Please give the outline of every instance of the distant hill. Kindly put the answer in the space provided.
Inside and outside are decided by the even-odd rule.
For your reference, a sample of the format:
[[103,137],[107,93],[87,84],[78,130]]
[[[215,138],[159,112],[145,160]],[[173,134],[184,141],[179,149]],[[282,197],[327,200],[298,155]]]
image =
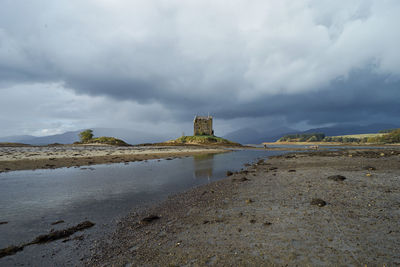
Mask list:
[[284,135],[289,133],[296,132],[296,130],[289,128],[285,127],[277,128],[265,131],[257,130],[253,128],[242,128],[233,132],[227,134],[223,136],[223,138],[236,142],[243,144],[259,144],[263,142],[273,142],[277,140]]
[[[92,128],[95,137],[106,136],[111,136],[125,141],[130,144],[148,143],[155,142],[159,142],[168,139],[172,138],[169,136],[165,136],[143,132],[133,130],[110,128]],[[35,145],[43,145],[56,143],[65,144],[71,144],[80,140],[78,135],[82,130],[78,130],[76,131],[71,131],[60,134],[53,135],[40,137],[30,136],[29,135],[17,136],[0,137],[0,142],[11,142],[28,144]]]
[[382,130],[390,129],[394,128],[398,128],[398,125],[388,124],[372,124],[363,126],[354,124],[340,124],[335,126],[327,127],[314,128],[303,131],[300,131],[293,129],[285,127],[277,128],[269,130],[257,130],[253,128],[242,128],[233,132],[227,134],[222,137],[236,142],[244,144],[258,144],[264,142],[274,142],[286,135],[295,134],[323,133],[327,136],[334,136],[356,134],[360,134],[377,133]]
[[0,142],[9,143],[25,143],[25,140],[30,140],[35,138],[35,136],[27,135],[19,135],[17,136],[12,136],[0,137]]
[[398,126],[397,125],[389,124],[372,124],[363,126],[359,125],[349,124],[344,124],[342,125],[337,125],[329,127],[315,128],[311,129],[301,132],[294,132],[297,133],[323,133],[327,136],[351,135],[354,134],[364,134],[377,133],[382,130],[390,129],[394,128],[398,128]]
[[346,124],[344,125],[338,125],[330,127],[314,128],[305,131],[289,133],[284,135],[279,139],[282,141],[293,141],[291,142],[297,141],[304,142],[313,136],[315,137],[315,141],[319,141],[323,139],[316,136],[316,133],[322,133],[327,137],[332,137],[332,136],[336,137],[345,136],[349,138],[356,135],[362,135],[366,136],[370,134],[375,134],[383,130],[392,129],[397,127],[392,124],[373,124],[364,126],[356,125],[352,125]]

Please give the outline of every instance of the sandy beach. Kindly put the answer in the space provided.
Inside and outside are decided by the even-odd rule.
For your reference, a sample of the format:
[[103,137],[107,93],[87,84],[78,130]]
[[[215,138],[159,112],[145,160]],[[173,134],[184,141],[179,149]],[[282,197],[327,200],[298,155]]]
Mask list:
[[97,145],[91,146],[87,145],[83,146],[65,145],[59,146],[30,146],[12,147],[8,146],[0,147],[0,172],[19,170],[48,169],[54,168],[78,166],[100,164],[138,161],[151,159],[180,157],[208,153],[219,153],[226,152],[224,148],[214,147],[178,146],[137,146],[129,147],[101,146]]
[[228,174],[228,178],[171,197],[166,201],[142,212],[131,214],[121,221],[116,232],[99,243],[85,263],[91,266],[278,266],[365,266],[392,266],[400,264],[400,151],[396,149],[379,150],[351,150],[332,152],[327,151],[290,154],[275,157],[257,163],[238,173]]

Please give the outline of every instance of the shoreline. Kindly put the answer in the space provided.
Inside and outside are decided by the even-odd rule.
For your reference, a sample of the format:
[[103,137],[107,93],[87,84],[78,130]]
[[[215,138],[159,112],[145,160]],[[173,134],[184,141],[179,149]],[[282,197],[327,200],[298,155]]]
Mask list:
[[[269,158],[266,162],[260,161],[239,172],[221,180],[170,197],[165,201],[141,212],[133,213],[122,219],[113,235],[105,240],[101,241],[85,264],[92,266],[114,265],[118,266],[135,265],[200,265],[228,266],[293,265],[395,265],[400,263],[400,230],[398,223],[400,216],[398,212],[400,195],[399,181],[400,177],[400,149],[375,149],[361,150],[353,149],[342,151],[320,151],[304,153],[291,153]],[[345,181],[328,178],[336,175],[344,175]],[[316,197],[324,200],[314,205]],[[149,216],[153,216],[153,220],[142,220]]]
[[3,172],[21,170],[52,169],[66,167],[75,167],[101,164],[122,163],[155,159],[183,157],[201,154],[218,153],[225,153],[231,151],[222,147],[205,147],[183,146],[167,147],[157,146],[135,147],[96,146],[47,146],[39,147],[35,146],[23,147],[0,147],[0,173]]
[[399,147],[400,145],[400,144],[396,143],[397,144],[385,144],[357,143],[348,143],[328,142],[264,142],[261,144],[269,145],[273,145],[277,146],[282,145],[295,145],[315,146],[313,145],[325,146],[329,147],[330,146],[345,146],[358,147],[356,146],[365,147],[386,147],[390,148],[395,147]]

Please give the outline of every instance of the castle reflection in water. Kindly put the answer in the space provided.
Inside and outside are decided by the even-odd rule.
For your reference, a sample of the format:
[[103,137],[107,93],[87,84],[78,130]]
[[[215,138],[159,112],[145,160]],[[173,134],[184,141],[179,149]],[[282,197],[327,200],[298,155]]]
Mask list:
[[216,154],[200,154],[202,155],[197,155],[193,156],[193,160],[194,168],[193,174],[195,178],[203,179],[206,178],[209,180],[211,178],[213,174],[214,156]]

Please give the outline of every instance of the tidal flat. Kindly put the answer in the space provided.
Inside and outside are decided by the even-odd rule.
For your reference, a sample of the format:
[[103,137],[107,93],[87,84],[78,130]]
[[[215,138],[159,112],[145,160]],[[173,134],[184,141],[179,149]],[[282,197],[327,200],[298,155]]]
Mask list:
[[95,145],[59,145],[57,146],[0,146],[0,172],[20,170],[51,169],[66,167],[92,165],[98,164],[113,163],[130,162],[171,157],[169,158],[211,153],[221,153],[227,150],[219,147],[181,146],[132,146],[126,147]]
[[[91,258],[86,260],[86,264],[92,266],[231,266],[262,266],[307,265],[391,266],[400,264],[400,153],[399,149],[365,150],[350,149],[341,151],[327,151],[303,153],[293,153],[270,158],[266,161],[261,160],[244,170],[234,173],[225,179],[192,189],[184,193],[170,197],[167,201],[139,213],[134,213],[122,220],[112,237],[99,243]],[[156,216],[150,221],[142,221],[150,216]]]

